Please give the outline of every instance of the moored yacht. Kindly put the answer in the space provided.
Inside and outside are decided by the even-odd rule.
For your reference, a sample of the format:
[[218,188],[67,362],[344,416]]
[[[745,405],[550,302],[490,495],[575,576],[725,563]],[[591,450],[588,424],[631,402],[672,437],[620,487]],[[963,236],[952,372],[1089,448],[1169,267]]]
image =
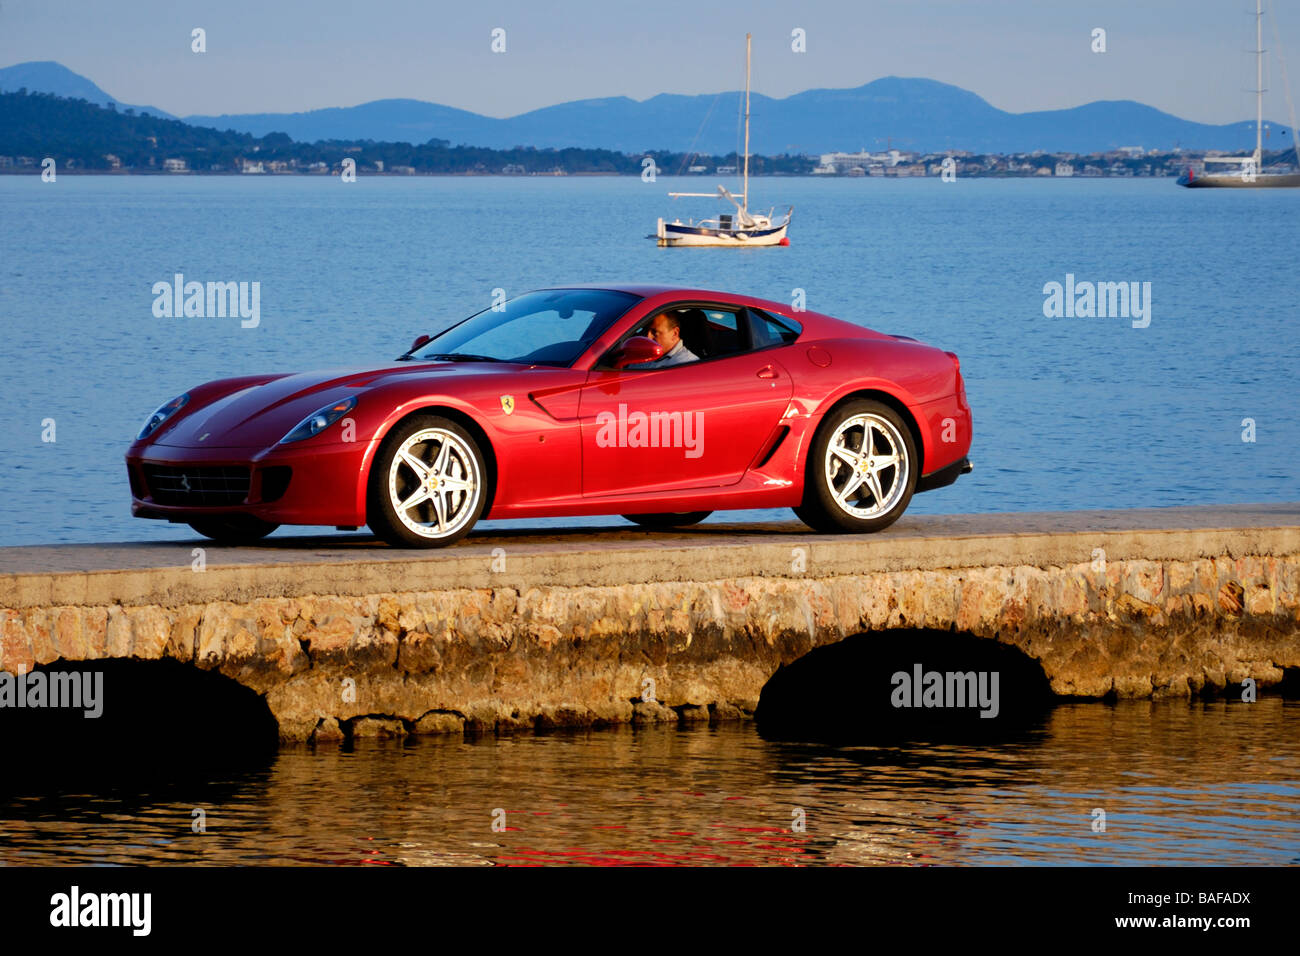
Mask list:
[[720,196],[733,204],[736,213],[720,214],[716,219],[688,220],[684,222],[679,218],[667,223],[662,217],[658,220],[656,232],[647,237],[656,239],[659,246],[764,246],[789,245],[787,231],[792,214],[792,206],[784,207],[779,214],[775,206],[765,214],[751,213],[748,208],[750,96],[751,34],[746,34],[745,108],[744,113],[744,150],[741,194],[737,197],[720,184],[716,193],[668,193],[671,198]]
[[[1257,105],[1256,146],[1252,155],[1227,157],[1207,156],[1203,159],[1207,170],[1210,163],[1240,166],[1238,170],[1219,173],[1199,172],[1189,167],[1177,181],[1178,185],[1191,188],[1247,188],[1300,187],[1300,172],[1269,172],[1262,169],[1262,101],[1263,91],[1262,2],[1256,1],[1256,36],[1257,78],[1256,91]],[[1293,147],[1295,135],[1293,130]]]

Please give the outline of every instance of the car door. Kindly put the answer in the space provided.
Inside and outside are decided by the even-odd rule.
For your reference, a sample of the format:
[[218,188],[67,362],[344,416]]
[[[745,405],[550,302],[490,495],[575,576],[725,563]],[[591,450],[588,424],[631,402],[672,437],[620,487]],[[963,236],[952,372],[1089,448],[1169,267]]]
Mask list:
[[[692,346],[706,352],[698,361],[657,369],[611,369],[595,366],[580,398],[583,496],[592,497],[726,486],[737,483],[775,430],[794,392],[789,374],[769,353],[752,352],[743,308],[702,303],[714,336],[712,354],[703,340]],[[647,326],[660,309],[638,324]]]

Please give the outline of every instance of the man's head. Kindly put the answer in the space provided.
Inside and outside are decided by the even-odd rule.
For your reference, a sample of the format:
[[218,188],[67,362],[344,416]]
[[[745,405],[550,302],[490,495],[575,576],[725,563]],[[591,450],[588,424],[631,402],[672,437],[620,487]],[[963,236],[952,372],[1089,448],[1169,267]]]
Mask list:
[[680,340],[680,322],[675,316],[663,313],[655,317],[648,331],[648,335],[663,349],[665,355],[674,348]]

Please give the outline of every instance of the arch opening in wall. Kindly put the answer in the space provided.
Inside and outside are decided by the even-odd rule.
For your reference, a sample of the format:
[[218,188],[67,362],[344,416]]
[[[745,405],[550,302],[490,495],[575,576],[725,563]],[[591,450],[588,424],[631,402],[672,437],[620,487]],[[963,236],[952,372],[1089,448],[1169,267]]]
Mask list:
[[263,696],[228,677],[179,662],[106,659],[91,661],[55,661],[20,675],[0,671],[0,734],[10,772],[0,776],[0,792],[52,792],[59,787],[130,788],[175,781],[212,779],[229,769],[265,765],[278,748],[278,725]]
[[802,740],[842,744],[984,741],[1020,738],[1040,731],[1056,699],[1041,665],[1016,648],[969,634],[920,628],[871,631],[814,650],[778,670],[762,689],[755,717],[760,734],[772,740]]

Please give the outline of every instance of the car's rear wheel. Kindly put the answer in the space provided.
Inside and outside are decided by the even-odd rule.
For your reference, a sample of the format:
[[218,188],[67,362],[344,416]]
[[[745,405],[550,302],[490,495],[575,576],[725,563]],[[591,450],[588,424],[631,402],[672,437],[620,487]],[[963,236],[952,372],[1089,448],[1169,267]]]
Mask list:
[[474,438],[460,425],[442,416],[420,415],[399,424],[382,443],[371,469],[368,493],[368,524],[379,537],[398,547],[444,547],[464,538],[479,518],[485,505],[486,462]]
[[654,529],[664,529],[685,527],[697,524],[713,513],[710,511],[680,513],[659,513],[623,515],[625,519],[647,528]]
[[267,522],[249,515],[232,515],[198,520],[189,522],[191,528],[200,534],[222,544],[234,545],[251,543],[265,537],[278,528],[279,524]]
[[897,412],[882,403],[866,399],[850,401],[832,410],[818,429],[810,450],[803,502],[794,512],[807,524],[820,532],[875,532],[889,526],[901,516],[909,504],[918,478],[918,456],[910,430]]

